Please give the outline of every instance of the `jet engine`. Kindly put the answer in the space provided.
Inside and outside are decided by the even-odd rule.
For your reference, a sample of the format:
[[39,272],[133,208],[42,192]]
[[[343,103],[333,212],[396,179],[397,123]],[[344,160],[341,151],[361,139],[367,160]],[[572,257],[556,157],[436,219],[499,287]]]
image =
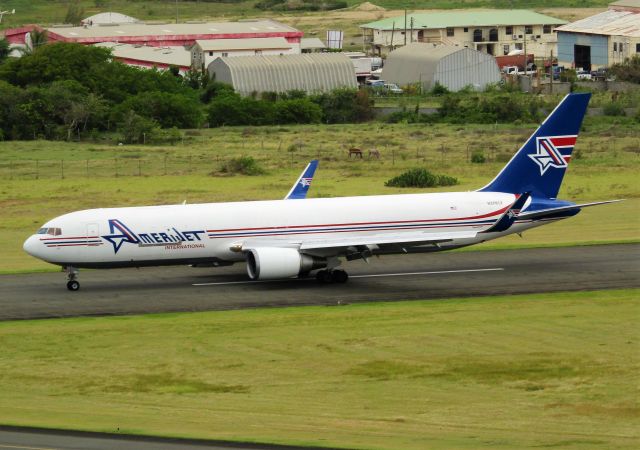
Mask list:
[[246,250],[247,264],[247,271],[250,279],[255,280],[282,279],[295,277],[301,274],[307,273],[313,270],[326,267],[327,263],[326,259],[314,257],[300,253],[296,248],[277,248],[265,247],[263,248],[255,248]]

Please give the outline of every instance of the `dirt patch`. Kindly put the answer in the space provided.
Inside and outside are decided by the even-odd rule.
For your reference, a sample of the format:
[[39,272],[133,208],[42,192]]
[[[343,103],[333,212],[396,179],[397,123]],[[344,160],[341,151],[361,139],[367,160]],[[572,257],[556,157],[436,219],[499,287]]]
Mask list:
[[384,11],[387,10],[383,7],[378,6],[370,2],[365,2],[353,8],[353,10],[358,11]]

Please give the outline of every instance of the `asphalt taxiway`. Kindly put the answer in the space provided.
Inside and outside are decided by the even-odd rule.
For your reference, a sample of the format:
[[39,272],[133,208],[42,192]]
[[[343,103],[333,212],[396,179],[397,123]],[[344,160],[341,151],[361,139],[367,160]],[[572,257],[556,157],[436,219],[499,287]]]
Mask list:
[[351,276],[347,284],[320,285],[313,279],[296,279],[280,281],[252,282],[248,280],[244,264],[222,268],[169,267],[137,269],[87,270],[80,273],[81,291],[68,292],[64,273],[21,274],[0,276],[0,320],[190,311],[223,310],[270,306],[331,305],[360,302],[447,298],[489,295],[640,287],[640,244],[627,244],[489,251],[477,251],[388,256],[371,259],[369,265],[362,261],[354,261],[343,265]]

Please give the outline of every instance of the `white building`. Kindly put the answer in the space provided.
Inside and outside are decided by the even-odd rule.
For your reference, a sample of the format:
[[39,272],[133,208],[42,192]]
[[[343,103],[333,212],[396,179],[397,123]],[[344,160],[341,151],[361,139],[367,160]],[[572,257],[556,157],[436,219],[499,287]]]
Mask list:
[[384,54],[398,47],[415,42],[455,45],[466,47],[496,56],[509,54],[512,50],[526,50],[526,54],[533,54],[537,57],[549,57],[551,50],[555,51],[557,39],[553,28],[567,23],[566,21],[527,10],[485,10],[481,11],[452,11],[428,13],[413,13],[408,15],[389,18],[359,26],[363,30],[364,44],[377,54]]
[[267,38],[227,39],[203,40],[196,40],[191,50],[191,62],[193,67],[197,68],[208,67],[211,62],[219,57],[251,56],[254,55],[275,55],[296,54],[300,54],[300,43],[294,42],[289,42],[283,37],[271,37]]

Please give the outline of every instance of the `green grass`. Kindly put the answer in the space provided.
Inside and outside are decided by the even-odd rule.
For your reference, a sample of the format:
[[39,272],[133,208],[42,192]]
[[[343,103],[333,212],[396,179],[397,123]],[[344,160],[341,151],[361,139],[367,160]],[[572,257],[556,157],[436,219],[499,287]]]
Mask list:
[[[262,127],[254,128],[231,127],[187,133],[184,143],[173,146],[116,146],[116,142],[80,143],[34,141],[28,142],[0,142],[0,244],[4,249],[0,272],[58,269],[26,255],[21,248],[22,242],[44,222],[63,213],[86,208],[134,205],[207,202],[282,198],[309,159],[319,157],[321,162],[309,195],[313,197],[386,194],[409,192],[462,191],[477,189],[487,183],[531,132],[536,125],[439,125],[435,126],[370,123],[359,125]],[[526,233],[523,238],[509,237],[475,248],[507,248],[511,247],[637,241],[640,236],[640,185],[636,177],[640,167],[640,134],[630,119],[614,120],[600,117],[588,121],[575,149],[582,155],[571,163],[559,197],[575,201],[586,201],[627,198],[623,203],[587,209],[575,218]],[[415,166],[458,178],[460,185],[454,188],[410,189],[384,187],[384,182]],[[243,155],[252,156],[268,174],[261,176],[221,176],[220,169],[225,161]],[[379,148],[382,160],[349,160],[345,149],[354,145],[366,149]],[[467,161],[467,152],[483,148],[490,161],[485,164],[472,164]]]
[[181,314],[7,322],[0,323],[0,422],[8,424],[147,434],[382,449],[555,447],[583,449],[638,448],[640,409],[637,393],[640,347],[638,290],[622,290],[409,302]]

